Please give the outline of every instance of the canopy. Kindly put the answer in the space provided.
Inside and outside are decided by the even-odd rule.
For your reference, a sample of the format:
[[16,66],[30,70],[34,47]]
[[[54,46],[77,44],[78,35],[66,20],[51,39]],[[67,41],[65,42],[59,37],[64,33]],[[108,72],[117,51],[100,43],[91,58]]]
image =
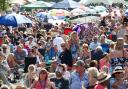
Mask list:
[[99,4],[103,3],[108,5],[112,5],[112,3],[120,3],[125,4],[125,0],[82,0],[79,2],[86,5],[91,4]]
[[0,19],[0,25],[11,26],[16,27],[21,24],[26,23],[32,23],[32,21],[23,15],[17,14],[8,14],[4,16],[1,16]]
[[47,8],[48,6],[44,3],[32,3],[22,6],[22,8],[34,9],[38,9]]
[[80,6],[80,4],[79,3],[72,0],[64,0],[62,1],[57,3],[52,6],[52,8],[66,8],[64,9],[71,8],[75,8]]

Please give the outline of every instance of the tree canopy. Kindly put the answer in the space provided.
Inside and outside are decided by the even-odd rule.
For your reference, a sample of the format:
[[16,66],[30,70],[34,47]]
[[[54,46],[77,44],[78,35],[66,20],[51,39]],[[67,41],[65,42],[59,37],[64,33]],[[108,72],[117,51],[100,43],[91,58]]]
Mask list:
[[9,0],[0,0],[0,11],[5,11],[9,8],[10,4],[9,5]]

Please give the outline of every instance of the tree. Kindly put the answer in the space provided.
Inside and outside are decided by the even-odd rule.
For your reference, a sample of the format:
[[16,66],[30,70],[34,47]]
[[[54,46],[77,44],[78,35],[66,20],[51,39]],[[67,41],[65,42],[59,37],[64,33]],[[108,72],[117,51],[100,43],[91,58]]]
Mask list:
[[9,8],[10,4],[9,5],[9,0],[0,0],[0,11],[5,11]]

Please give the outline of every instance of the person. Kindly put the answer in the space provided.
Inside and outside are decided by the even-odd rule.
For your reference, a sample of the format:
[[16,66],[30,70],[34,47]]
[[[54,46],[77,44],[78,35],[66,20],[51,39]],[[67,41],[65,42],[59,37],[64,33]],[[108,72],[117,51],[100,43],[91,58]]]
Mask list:
[[87,73],[88,71],[89,83],[89,89],[94,89],[94,87],[96,84],[99,73],[97,66],[98,68],[98,62],[96,60],[92,60],[89,65],[89,69],[88,67],[87,71],[88,69]]
[[94,89],[107,89],[108,81],[111,76],[105,73],[106,72],[101,72],[98,76],[97,80],[98,79],[97,85],[95,85]]
[[51,89],[55,89],[54,84],[55,83],[51,83],[48,79],[48,73],[46,69],[42,68],[39,73],[38,80],[35,80],[31,86],[30,89],[34,89],[32,88],[37,89],[47,89],[45,88]]
[[36,42],[35,44],[34,39],[32,36],[29,36],[28,39],[28,41],[24,44],[30,48],[33,48],[31,47],[36,46]]
[[122,38],[118,38],[116,43],[115,46],[114,50],[110,51],[109,55],[110,59],[110,73],[112,73],[112,72],[116,66],[120,66],[125,67],[125,63],[128,57],[128,53],[124,48],[124,39]]
[[79,45],[80,47],[79,42],[79,38],[76,31],[72,31],[74,32],[71,32],[69,40],[69,42],[68,42],[70,47],[73,59],[74,63],[75,62],[78,56],[79,50]]
[[86,66],[88,67],[88,65],[90,61],[91,57],[91,53],[89,49],[88,44],[85,44],[85,42],[82,46],[82,52],[80,52],[80,58],[84,61]]
[[98,42],[98,37],[96,35],[93,39],[93,43],[92,41],[89,46],[90,50],[94,50],[99,46],[101,45],[99,41]]
[[22,45],[18,45],[16,50],[14,52],[14,56],[16,59],[16,63],[19,64],[24,64],[25,57],[27,56],[25,51],[23,50],[23,46]]
[[75,71],[71,73],[70,78],[70,89],[80,89],[84,88],[88,89],[89,83],[89,78],[86,72],[85,71],[85,64],[83,60],[79,60],[74,64],[75,70]]
[[127,89],[128,87],[127,83],[125,82],[126,78],[127,80],[128,78],[124,76],[124,72],[125,73],[123,68],[120,66],[116,66],[112,74],[112,78],[110,80],[110,89]]
[[4,81],[3,82],[3,84],[5,84],[9,86],[10,86],[10,84],[7,78],[8,78],[9,73],[10,69],[5,59],[3,58],[5,58],[2,54],[1,52],[0,54],[0,80]]
[[63,76],[65,70],[65,66],[63,64],[59,64],[58,67],[57,67],[55,72],[56,76],[56,77],[51,78],[50,81],[54,82],[56,87],[56,89],[70,89],[69,86],[69,80],[68,80],[65,78]]
[[31,64],[30,66],[29,64],[28,71],[28,72],[25,76],[25,78],[24,83],[26,87],[30,88],[31,85],[34,81],[36,77],[36,72],[35,65]]
[[60,60],[62,64],[66,64],[67,65],[67,69],[70,70],[71,70],[71,69],[73,65],[73,60],[70,48],[69,47],[68,43],[62,43],[61,46],[63,51],[61,52],[59,56],[59,60]]

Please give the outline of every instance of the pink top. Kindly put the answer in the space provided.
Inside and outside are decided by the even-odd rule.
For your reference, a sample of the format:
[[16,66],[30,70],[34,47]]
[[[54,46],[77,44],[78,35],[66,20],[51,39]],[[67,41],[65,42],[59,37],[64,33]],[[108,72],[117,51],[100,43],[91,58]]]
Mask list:
[[45,89],[38,80],[35,84],[34,88],[37,89]]
[[100,84],[98,84],[93,88],[96,89],[106,89],[106,87]]
[[105,71],[105,68],[106,66],[108,70],[110,68],[110,66],[109,62],[105,62],[107,61],[103,58],[99,61],[100,69],[101,71]]

